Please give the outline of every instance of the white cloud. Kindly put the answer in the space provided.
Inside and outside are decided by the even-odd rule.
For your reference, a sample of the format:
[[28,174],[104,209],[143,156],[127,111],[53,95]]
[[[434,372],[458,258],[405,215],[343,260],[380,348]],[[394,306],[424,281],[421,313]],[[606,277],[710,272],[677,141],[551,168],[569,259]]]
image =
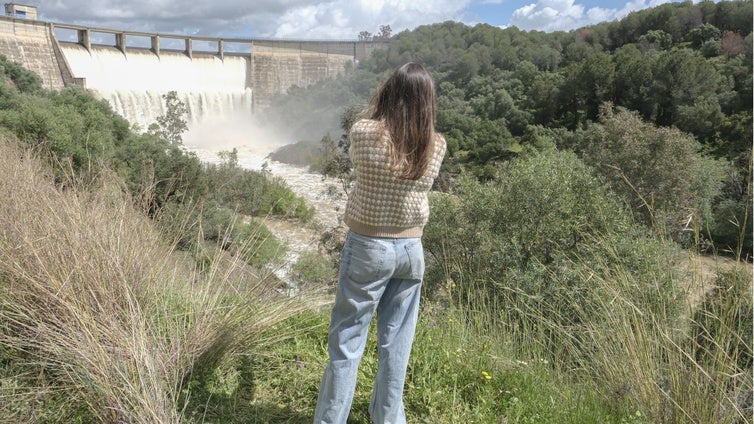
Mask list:
[[610,9],[606,9],[598,7],[594,7],[587,10],[586,15],[586,20],[589,22],[602,22],[612,20],[615,16],[614,11]]
[[576,4],[574,0],[539,0],[536,2],[520,8],[514,11],[511,18],[511,24],[523,30],[539,30],[547,32],[561,30],[565,31],[602,22],[623,18],[631,12],[666,3],[669,0],[636,0],[628,1],[621,9],[594,7],[587,9],[582,5]]
[[584,18],[584,8],[582,5],[574,4],[574,0],[540,0],[536,3],[527,5],[514,11],[511,17],[511,24],[525,30],[538,30],[549,31],[572,28],[578,25]]
[[358,1],[346,0],[336,0],[327,2],[321,2],[314,6],[301,6],[291,8],[274,23],[274,30],[262,31],[262,35],[278,38],[306,37],[311,38],[356,38],[359,32],[364,31],[376,33],[381,25],[389,25],[394,33],[421,25],[450,20],[459,20],[470,0],[362,0]]
[[[252,0],[225,0],[221,1],[195,0],[40,0],[37,5],[41,19],[104,28],[125,28],[136,31],[168,33],[187,33],[213,36],[336,39],[340,38],[355,39],[361,31],[378,32],[381,25],[390,25],[394,33],[421,25],[451,20],[461,20],[464,10],[472,0]],[[495,3],[502,0],[487,0]]]
[[661,3],[659,3],[655,0],[650,1],[648,5],[645,0],[633,0],[635,1],[630,1],[621,9],[615,12],[613,19],[620,19],[632,12],[650,7],[653,7],[663,3],[665,3],[668,1],[664,1]]
[[259,28],[266,28],[270,31],[270,25],[288,10],[315,3],[310,0],[229,0],[217,1],[195,0],[41,0],[36,2],[41,19],[50,21],[85,25],[102,28],[127,28],[132,30],[167,33],[194,33],[198,27],[200,35],[240,36],[244,33],[248,36]]

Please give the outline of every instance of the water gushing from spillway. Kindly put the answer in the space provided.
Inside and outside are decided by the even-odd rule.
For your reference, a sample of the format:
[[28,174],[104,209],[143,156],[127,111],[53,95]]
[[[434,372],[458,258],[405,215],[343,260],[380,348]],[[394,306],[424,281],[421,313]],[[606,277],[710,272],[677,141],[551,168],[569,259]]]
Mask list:
[[148,50],[128,49],[124,52],[114,47],[102,46],[93,46],[90,52],[79,44],[61,43],[61,48],[75,77],[85,79],[86,87],[99,97],[107,100],[116,112],[144,130],[166,112],[163,95],[171,91],[176,91],[180,100],[187,105],[189,129],[209,121],[215,122],[239,117],[252,118],[252,92],[250,84],[251,62],[250,56],[234,55],[225,55],[223,59],[211,54],[197,53],[190,57],[183,52],[163,51],[159,56]]

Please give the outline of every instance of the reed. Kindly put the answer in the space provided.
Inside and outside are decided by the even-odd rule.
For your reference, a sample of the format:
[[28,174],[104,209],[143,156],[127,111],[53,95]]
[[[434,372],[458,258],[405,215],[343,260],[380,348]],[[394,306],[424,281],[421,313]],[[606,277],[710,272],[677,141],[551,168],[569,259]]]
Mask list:
[[[23,361],[29,388],[46,387],[62,396],[71,409],[83,405],[89,416],[99,422],[174,423],[183,421],[184,406],[192,396],[189,381],[231,355],[249,354],[277,337],[265,333],[271,326],[317,303],[315,298],[306,303],[279,294],[264,276],[247,265],[239,255],[232,257],[217,248],[205,269],[197,269],[194,262],[178,254],[163,239],[150,220],[137,210],[116,177],[103,174],[86,189],[68,181],[64,188],[53,183],[49,169],[27,151],[21,151],[11,143],[0,141],[0,322],[0,344],[16,364]],[[28,401],[30,392],[18,388],[0,394],[7,402]],[[19,419],[31,419],[40,412],[25,407]]]

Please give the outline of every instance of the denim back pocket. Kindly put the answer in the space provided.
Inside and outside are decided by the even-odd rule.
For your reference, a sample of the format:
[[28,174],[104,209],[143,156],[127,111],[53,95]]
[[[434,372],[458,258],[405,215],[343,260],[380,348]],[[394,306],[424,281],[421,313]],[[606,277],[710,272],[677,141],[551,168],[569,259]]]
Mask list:
[[387,251],[387,246],[379,241],[350,232],[344,245],[342,267],[341,272],[354,282],[364,284],[373,282],[385,277],[385,259]]
[[410,278],[419,280],[423,279],[425,268],[425,263],[423,247],[421,239],[416,239],[409,242],[405,245],[405,248],[410,266]]

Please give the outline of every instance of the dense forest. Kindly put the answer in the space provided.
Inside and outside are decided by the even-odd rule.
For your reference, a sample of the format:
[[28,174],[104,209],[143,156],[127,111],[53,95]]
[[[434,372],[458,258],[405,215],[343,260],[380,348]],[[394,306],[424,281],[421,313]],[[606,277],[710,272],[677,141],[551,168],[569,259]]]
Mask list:
[[622,19],[566,32],[549,33],[448,22],[425,26],[393,35],[386,47],[341,78],[305,88],[293,88],[276,100],[264,116],[271,122],[296,122],[301,128],[299,139],[311,141],[323,122],[334,122],[333,117],[362,108],[386,73],[405,62],[416,61],[428,67],[434,76],[438,95],[437,129],[444,134],[450,147],[444,165],[446,176],[469,172],[482,182],[492,180],[512,158],[553,149],[574,151],[632,206],[638,220],[649,223],[684,244],[691,244],[689,227],[699,228],[705,248],[752,257],[751,225],[752,67],[752,1],[692,2],[686,0],[632,13]]

